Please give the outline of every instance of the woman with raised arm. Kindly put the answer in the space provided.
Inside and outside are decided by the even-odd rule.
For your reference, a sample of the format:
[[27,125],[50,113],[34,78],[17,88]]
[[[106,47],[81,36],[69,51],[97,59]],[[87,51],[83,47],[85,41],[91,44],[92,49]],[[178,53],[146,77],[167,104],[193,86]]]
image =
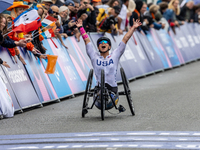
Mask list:
[[136,23],[133,19],[133,25],[130,29],[125,35],[119,45],[117,49],[116,49],[111,53],[109,55],[109,51],[111,48],[111,43],[110,39],[106,37],[102,37],[97,40],[97,46],[99,50],[100,54],[94,49],[92,43],[89,38],[87,34],[82,26],[82,22],[83,21],[79,20],[75,23],[78,28],[86,45],[86,49],[88,56],[89,56],[93,66],[95,75],[98,83],[97,87],[101,82],[101,70],[104,69],[105,75],[105,85],[108,90],[111,91],[112,96],[115,101],[118,101],[118,89],[116,79],[118,65],[120,58],[124,52],[125,50],[126,44],[132,35],[136,28],[138,28],[141,24],[142,23],[138,21],[140,20],[136,20]]

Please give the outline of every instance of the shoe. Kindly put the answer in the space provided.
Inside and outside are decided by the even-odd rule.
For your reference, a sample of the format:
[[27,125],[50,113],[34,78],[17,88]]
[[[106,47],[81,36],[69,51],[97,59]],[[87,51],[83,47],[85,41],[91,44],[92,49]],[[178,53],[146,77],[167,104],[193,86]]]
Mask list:
[[121,105],[120,104],[118,108],[119,112],[125,112],[127,110]]

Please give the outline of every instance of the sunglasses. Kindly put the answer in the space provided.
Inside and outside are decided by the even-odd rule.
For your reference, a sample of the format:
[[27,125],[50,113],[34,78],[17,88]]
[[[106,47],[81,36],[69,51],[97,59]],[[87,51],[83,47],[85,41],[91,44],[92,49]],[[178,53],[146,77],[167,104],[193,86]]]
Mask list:
[[52,12],[57,14],[55,15],[59,15],[59,13],[54,11]]
[[108,44],[108,41],[104,40],[100,41],[99,44],[105,43],[103,44]]

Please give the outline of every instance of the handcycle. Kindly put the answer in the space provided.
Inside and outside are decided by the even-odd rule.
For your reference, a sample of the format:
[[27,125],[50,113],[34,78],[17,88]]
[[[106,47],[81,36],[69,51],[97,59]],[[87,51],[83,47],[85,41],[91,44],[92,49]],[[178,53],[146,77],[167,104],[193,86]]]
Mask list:
[[[90,88],[92,87],[93,72],[93,69],[91,69],[89,73],[85,91],[84,96],[82,110],[82,117],[84,118],[85,116],[88,112],[88,110],[93,108],[94,106],[94,105],[99,109],[101,110],[101,119],[104,120],[105,116],[105,110],[108,110],[114,107],[115,109],[120,111],[120,109],[124,109],[123,106],[119,105],[119,107],[117,107],[115,101],[111,95],[111,91],[108,90],[105,86],[105,76],[103,68],[101,71],[101,82],[100,86],[95,86],[94,90]],[[131,113],[134,117],[135,113],[133,103],[131,96],[131,91],[129,88],[129,86],[127,78],[123,68],[120,68],[120,72],[123,84],[124,90],[117,93],[119,95],[126,95],[126,96]],[[93,102],[91,106],[88,106],[90,97],[93,97]],[[109,106],[111,103],[111,107],[107,107],[109,102]],[[96,105],[97,103],[101,105],[98,106]],[[108,98],[110,101],[108,102]]]

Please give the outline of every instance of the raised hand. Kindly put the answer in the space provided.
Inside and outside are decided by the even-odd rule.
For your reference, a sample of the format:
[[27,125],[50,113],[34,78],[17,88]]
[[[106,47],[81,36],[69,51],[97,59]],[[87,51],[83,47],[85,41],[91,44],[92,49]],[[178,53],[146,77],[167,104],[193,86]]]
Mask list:
[[5,62],[4,60],[2,65],[8,68],[9,68],[11,67],[7,64],[6,60]]
[[78,21],[76,21],[76,25],[77,27],[81,27],[82,25],[83,24],[81,19],[78,19]]
[[136,22],[133,17],[133,26],[135,29],[142,25],[142,24],[137,18]]

